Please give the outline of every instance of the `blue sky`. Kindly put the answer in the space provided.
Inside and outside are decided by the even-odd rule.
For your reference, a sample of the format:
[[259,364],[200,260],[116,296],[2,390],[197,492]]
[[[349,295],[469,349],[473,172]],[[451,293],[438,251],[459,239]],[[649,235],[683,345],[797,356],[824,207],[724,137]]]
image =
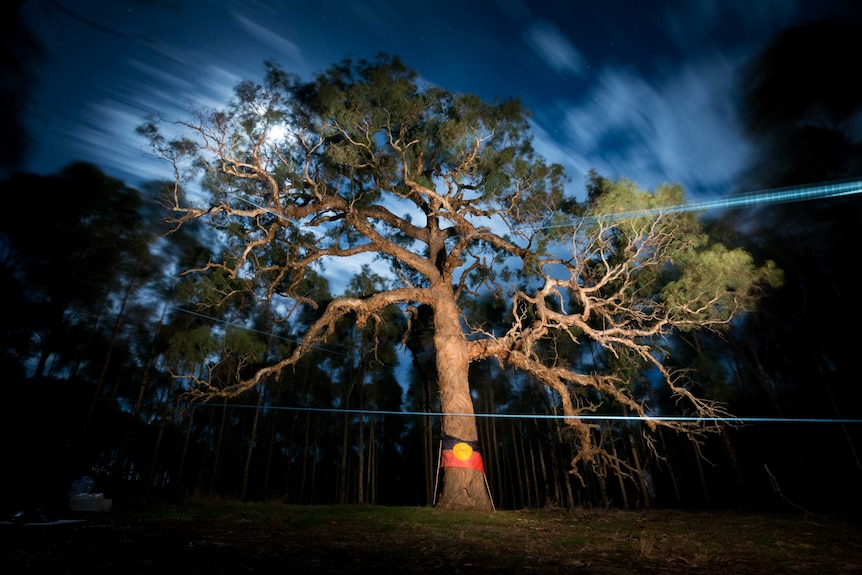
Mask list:
[[535,146],[548,160],[563,164],[572,178],[571,193],[581,193],[585,171],[592,168],[609,177],[627,177],[650,189],[661,182],[682,183],[691,194],[718,195],[735,189],[737,173],[744,167],[749,151],[735,120],[734,96],[739,67],[783,28],[820,18],[840,16],[850,2],[786,0],[599,1],[453,0],[286,1],[120,0],[26,0],[21,11],[47,49],[38,71],[39,87],[27,112],[35,144],[26,170],[47,174],[74,160],[90,161],[132,185],[169,176],[166,167],[152,160],[134,130],[148,114],[159,113],[169,120],[187,115],[187,104],[224,105],[236,81],[260,77],[263,60],[272,59],[285,69],[306,77],[344,58],[373,58],[379,51],[397,55],[429,81],[450,90],[475,93],[486,99],[518,97],[533,111]]

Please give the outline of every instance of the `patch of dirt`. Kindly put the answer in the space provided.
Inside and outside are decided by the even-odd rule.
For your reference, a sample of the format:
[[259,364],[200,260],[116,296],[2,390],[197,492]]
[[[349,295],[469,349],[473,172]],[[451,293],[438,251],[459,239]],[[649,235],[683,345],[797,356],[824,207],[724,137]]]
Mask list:
[[778,573],[819,574],[862,574],[862,526],[854,522],[679,513],[564,513],[498,512],[495,517],[471,524],[460,515],[456,523],[439,514],[435,522],[415,523],[410,520],[377,519],[375,513],[346,515],[335,512],[330,520],[306,516],[263,516],[259,514],[195,515],[177,518],[146,519],[107,514],[91,515],[76,523],[0,524],[0,574],[166,574],[312,573],[316,575],[366,573],[460,573],[529,574],[562,573],[608,575],[637,573],[652,574],[761,574]]

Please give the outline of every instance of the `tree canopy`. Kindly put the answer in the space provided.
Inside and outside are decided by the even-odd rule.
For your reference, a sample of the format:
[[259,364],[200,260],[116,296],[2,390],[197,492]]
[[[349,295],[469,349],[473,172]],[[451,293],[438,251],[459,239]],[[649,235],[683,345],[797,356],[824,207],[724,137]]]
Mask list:
[[[721,406],[702,396],[686,377],[687,368],[665,362],[674,333],[702,328],[720,331],[758,300],[760,285],[781,279],[772,264],[759,265],[748,253],[713,242],[692,213],[660,209],[684,203],[683,189],[671,184],[646,192],[629,180],[609,181],[592,173],[588,198],[582,203],[567,193],[563,168],[546,162],[532,149],[527,110],[516,100],[490,102],[430,85],[396,58],[381,55],[376,61],[343,61],[310,80],[297,79],[268,62],[262,82],[238,83],[233,100],[223,109],[198,109],[188,118],[169,124],[148,121],[139,130],[175,171],[177,181],[165,201],[176,229],[199,220],[221,231],[221,256],[190,272],[223,278],[210,286],[209,305],[249,294],[290,322],[299,308],[317,308],[301,342],[287,355],[262,366],[242,363],[231,380],[207,378],[206,370],[176,373],[194,398],[236,395],[280,374],[338,331],[339,322],[349,317],[361,328],[379,326],[396,305],[410,321],[429,309],[433,320],[433,348],[445,435],[470,444],[478,436],[468,378],[470,363],[491,358],[542,383],[560,405],[580,443],[572,471],[604,463],[613,456],[603,449],[591,420],[582,417],[603,407],[642,417],[675,414],[710,416],[722,414]],[[386,278],[321,301],[314,293],[314,277],[326,267],[371,262]],[[481,470],[447,467],[441,506],[451,508],[489,508]],[[490,295],[508,308],[507,322],[492,324],[469,312],[471,301]],[[648,427],[665,426],[696,434],[707,429],[703,421],[649,419]],[[651,388],[663,388],[675,401],[658,406],[655,393],[638,393],[636,384],[646,378]]]

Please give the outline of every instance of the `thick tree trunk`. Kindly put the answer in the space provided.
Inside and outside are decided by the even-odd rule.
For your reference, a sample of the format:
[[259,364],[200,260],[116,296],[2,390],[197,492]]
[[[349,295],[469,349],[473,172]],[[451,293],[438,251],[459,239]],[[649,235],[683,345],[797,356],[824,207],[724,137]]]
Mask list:
[[[478,441],[478,434],[472,399],[468,383],[469,361],[465,338],[460,323],[460,313],[451,290],[443,288],[434,304],[434,341],[439,389],[443,414],[442,433],[466,441]],[[487,488],[483,472],[472,468],[450,468],[444,469],[442,493],[437,506],[443,509],[489,511],[494,510]]]

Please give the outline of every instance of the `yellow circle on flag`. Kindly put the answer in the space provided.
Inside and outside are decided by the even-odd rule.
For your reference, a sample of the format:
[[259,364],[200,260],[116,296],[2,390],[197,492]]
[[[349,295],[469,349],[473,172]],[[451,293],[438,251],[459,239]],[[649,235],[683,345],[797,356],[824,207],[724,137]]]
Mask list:
[[466,461],[472,456],[473,450],[471,446],[463,442],[461,442],[454,445],[452,451],[456,458],[462,461]]

